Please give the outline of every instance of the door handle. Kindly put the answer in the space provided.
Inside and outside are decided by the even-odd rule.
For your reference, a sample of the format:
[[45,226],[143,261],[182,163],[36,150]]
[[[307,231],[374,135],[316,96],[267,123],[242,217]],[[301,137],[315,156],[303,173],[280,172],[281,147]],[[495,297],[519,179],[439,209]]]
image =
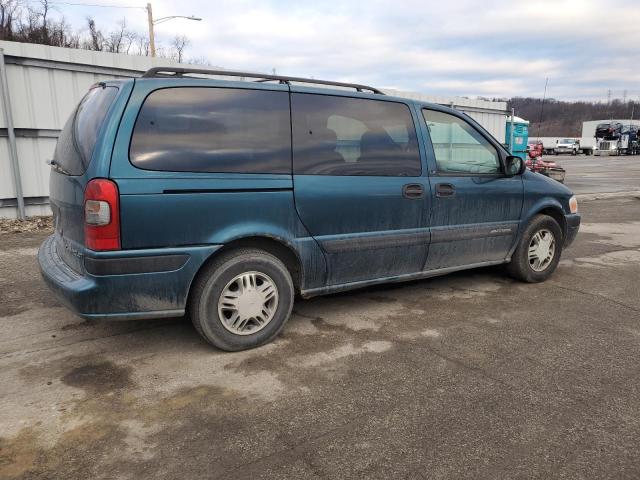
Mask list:
[[455,188],[452,184],[446,183],[436,184],[436,197],[447,197],[454,196],[455,194]]
[[402,191],[404,197],[412,199],[418,198],[422,198],[424,195],[424,187],[420,184],[407,184],[403,186]]

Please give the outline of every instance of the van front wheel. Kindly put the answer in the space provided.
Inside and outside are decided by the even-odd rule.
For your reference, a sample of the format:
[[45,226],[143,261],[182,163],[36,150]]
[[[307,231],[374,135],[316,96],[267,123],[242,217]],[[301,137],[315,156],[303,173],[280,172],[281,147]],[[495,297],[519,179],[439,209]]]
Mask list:
[[221,255],[202,271],[194,283],[190,298],[189,312],[193,325],[203,338],[216,347],[228,351],[238,351],[260,346],[270,341],[280,333],[291,313],[294,297],[294,290],[291,276],[285,265],[276,257],[264,251],[255,249],[237,249]]
[[556,220],[547,215],[539,214],[534,217],[523,233],[514,252],[510,263],[506,265],[508,273],[513,277],[522,281],[532,283],[545,281],[555,271],[560,259],[563,242],[562,231]]

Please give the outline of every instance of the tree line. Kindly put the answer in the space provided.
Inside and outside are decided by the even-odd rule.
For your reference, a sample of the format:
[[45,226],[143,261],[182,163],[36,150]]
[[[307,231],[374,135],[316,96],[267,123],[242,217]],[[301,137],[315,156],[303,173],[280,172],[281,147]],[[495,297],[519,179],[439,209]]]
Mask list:
[[529,136],[556,137],[562,136],[573,137],[580,137],[582,130],[582,122],[593,120],[624,119],[640,118],[640,103],[632,101],[625,102],[619,99],[613,99],[610,103],[581,101],[575,102],[569,102],[552,99],[547,99],[543,102],[541,98],[526,98],[516,97],[508,100],[508,109],[514,108],[516,116],[530,121]]
[[[106,32],[100,29],[93,17],[87,16],[84,28],[74,29],[50,0],[40,0],[35,4],[21,0],[0,0],[0,40],[4,40],[71,48],[146,56],[150,56],[150,50],[148,34],[137,32],[129,28],[125,18],[120,21],[115,29]],[[167,46],[156,41],[156,56],[169,58],[179,62],[200,63],[208,63],[202,58],[186,58],[186,49],[191,43],[185,35],[176,35]]]

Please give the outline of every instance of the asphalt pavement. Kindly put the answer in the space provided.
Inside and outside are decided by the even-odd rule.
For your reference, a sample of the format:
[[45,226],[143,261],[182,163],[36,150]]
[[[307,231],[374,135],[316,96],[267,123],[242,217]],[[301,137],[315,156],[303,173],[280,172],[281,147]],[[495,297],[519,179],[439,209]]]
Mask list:
[[567,172],[565,184],[577,194],[623,192],[640,191],[640,155],[628,156],[587,156],[583,155],[573,156],[547,156],[543,158],[556,160]]
[[[208,346],[184,319],[124,322],[86,322],[74,316],[55,300],[39,277],[35,253],[47,232],[0,235],[0,478],[48,479],[343,478],[515,479],[520,478],[640,478],[640,198],[629,196],[580,203],[584,223],[574,246],[565,252],[556,274],[544,284],[523,284],[506,277],[500,268],[480,269],[422,281],[378,287],[296,302],[293,316],[279,339],[268,346],[241,353],[223,353]],[[640,159],[579,157],[560,160],[568,171],[568,184],[580,192],[637,190]]]

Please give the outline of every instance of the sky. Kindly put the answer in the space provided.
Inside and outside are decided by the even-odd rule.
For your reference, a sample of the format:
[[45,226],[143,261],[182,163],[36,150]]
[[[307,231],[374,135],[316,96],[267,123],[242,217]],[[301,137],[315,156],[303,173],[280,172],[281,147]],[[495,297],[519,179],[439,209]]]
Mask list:
[[[626,89],[628,100],[640,100],[640,0],[597,1],[593,0],[369,0],[365,1],[243,0],[226,1],[216,0],[152,0],[155,18],[172,15],[195,15],[204,19],[200,22],[177,19],[158,25],[155,30],[158,41],[167,45],[175,35],[186,35],[191,43],[186,52],[188,57],[205,57],[210,64],[228,69],[282,74],[361,83],[383,88],[418,91],[429,94],[500,98],[519,96],[543,97],[546,77],[548,81],[547,96],[561,100],[606,100],[609,89],[613,98],[622,98]],[[127,0],[67,0],[72,3],[132,6],[141,8],[105,8],[57,3],[54,8],[76,28],[84,27],[86,15],[92,15],[104,31],[114,28],[119,20],[126,16],[128,27],[143,33],[147,28],[145,1]]]

